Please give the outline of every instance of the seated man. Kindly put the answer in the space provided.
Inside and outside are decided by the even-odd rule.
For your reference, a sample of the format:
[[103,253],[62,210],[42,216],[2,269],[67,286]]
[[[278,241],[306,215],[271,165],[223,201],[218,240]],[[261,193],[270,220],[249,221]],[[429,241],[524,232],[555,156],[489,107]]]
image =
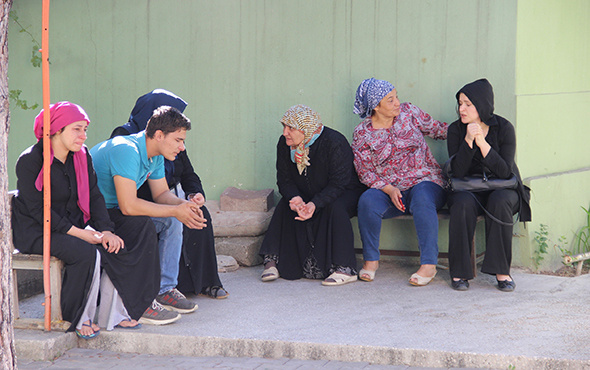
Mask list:
[[[182,242],[182,224],[193,229],[199,229],[206,226],[206,221],[198,204],[179,198],[170,192],[165,177],[164,159],[174,160],[178,153],[185,150],[184,142],[187,132],[191,127],[190,120],[175,108],[163,106],[155,110],[147,125],[145,130],[133,135],[116,137],[97,145],[91,149],[100,189],[104,196],[108,208],[118,207],[124,215],[133,216],[139,215],[150,216],[156,227],[159,238],[159,251],[161,275],[159,292],[155,301],[170,310],[182,313],[194,312],[198,307],[176,289]],[[157,304],[153,304],[153,310],[147,310],[140,321],[157,325],[161,323],[161,317],[170,316],[169,312]],[[151,191],[153,202],[147,201],[137,197],[137,190],[146,180]],[[176,320],[181,316],[175,312]]]

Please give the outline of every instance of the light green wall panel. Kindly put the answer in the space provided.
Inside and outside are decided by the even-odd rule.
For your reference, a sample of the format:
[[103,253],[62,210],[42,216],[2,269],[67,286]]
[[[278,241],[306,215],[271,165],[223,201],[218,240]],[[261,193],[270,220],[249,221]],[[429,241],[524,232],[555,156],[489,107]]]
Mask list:
[[549,229],[549,236],[552,241],[549,251],[539,270],[555,270],[562,266],[561,259],[561,254],[557,248],[553,247],[563,235],[569,243],[565,247],[571,247],[574,240],[574,234],[578,232],[581,227],[586,225],[586,214],[580,207],[589,208],[590,202],[590,167],[583,169],[547,176],[536,176],[527,180],[532,190],[531,195],[531,205],[533,213],[533,222],[529,223],[526,229],[521,228],[515,233],[522,235],[513,246],[513,257],[516,265],[531,266],[533,252],[538,249],[538,245],[534,242],[535,232],[540,230],[540,224],[546,224]]
[[[362,79],[374,76],[392,81],[398,88],[401,97],[419,106],[438,119],[449,121],[456,119],[454,94],[464,83],[487,76],[495,87],[497,112],[511,120],[515,119],[514,72],[516,24],[516,3],[511,0],[494,1],[290,0],[151,1],[143,0],[60,0],[51,2],[50,45],[52,101],[71,100],[83,106],[91,117],[88,145],[92,146],[107,137],[113,127],[126,122],[137,96],[158,87],[166,88],[183,97],[189,104],[186,113],[195,125],[187,140],[188,151],[210,198],[217,198],[227,186],[255,189],[275,187],[275,146],[281,131],[279,120],[289,106],[300,103],[309,105],[320,113],[325,124],[341,131],[350,139],[359,119],[351,111],[356,88]],[[27,100],[41,102],[41,71],[29,65],[31,42],[11,25],[9,37],[10,57],[10,89],[21,88]],[[35,112],[12,109],[12,130],[9,140],[9,166],[13,167],[19,153],[33,142],[31,128]],[[41,0],[18,0],[13,4],[21,21],[40,40]],[[433,151],[440,161],[446,159],[446,143],[432,142]],[[16,186],[13,173],[10,186]]]
[[569,94],[531,95],[517,97],[517,124],[516,131],[518,140],[517,153],[519,167],[524,177],[541,175],[572,170],[590,165],[590,148],[588,144],[590,136],[590,114],[588,108],[590,104],[590,92]]
[[518,95],[590,91],[590,68],[588,68],[590,55],[590,0],[518,0],[517,48],[517,78],[516,91]]
[[[539,247],[532,241],[541,224],[548,224],[551,238],[556,242],[563,234],[571,244],[573,235],[585,221],[585,215],[579,206],[589,207],[590,203],[590,176],[588,168],[590,164],[590,149],[588,145],[590,130],[588,108],[590,104],[590,75],[588,64],[590,47],[589,36],[590,1],[582,0],[518,0],[516,65],[517,157],[523,177],[534,176],[530,182],[532,193],[533,223],[516,233],[524,237],[514,239],[514,263],[532,267],[533,252]],[[562,267],[557,249],[553,247],[540,269],[553,270]]]

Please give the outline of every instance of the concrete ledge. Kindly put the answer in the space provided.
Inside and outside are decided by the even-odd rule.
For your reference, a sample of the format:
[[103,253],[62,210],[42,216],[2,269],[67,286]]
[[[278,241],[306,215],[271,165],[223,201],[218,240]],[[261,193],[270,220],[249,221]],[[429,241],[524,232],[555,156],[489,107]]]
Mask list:
[[512,366],[517,369],[587,369],[590,365],[590,360],[575,360],[489,354],[483,354],[383,347],[333,344],[277,341],[272,340],[238,339],[210,337],[191,337],[137,333],[107,332],[92,341],[78,341],[80,348],[87,348],[123,352],[128,352],[158,355],[168,355],[210,357],[215,356],[240,357],[284,358],[307,360],[322,360],[352,362],[368,362],[372,364],[452,368],[508,368]]
[[73,332],[68,333],[56,331],[46,332],[38,330],[31,330],[15,329],[15,344],[16,352],[18,357],[37,361],[49,361],[59,357],[69,350],[78,346],[78,339]]
[[215,237],[246,236],[257,236],[265,233],[271,220],[274,208],[267,212],[231,211],[221,211],[219,207],[219,203],[215,201],[207,201],[206,205],[211,214]]
[[215,250],[218,255],[228,255],[234,258],[241,266],[254,266],[262,263],[262,258],[258,255],[264,236],[258,236],[254,237],[215,237]]
[[256,190],[258,191],[240,189],[233,187],[229,187],[220,195],[220,209],[223,211],[243,211],[266,212],[270,210],[274,205],[274,190],[270,189]]

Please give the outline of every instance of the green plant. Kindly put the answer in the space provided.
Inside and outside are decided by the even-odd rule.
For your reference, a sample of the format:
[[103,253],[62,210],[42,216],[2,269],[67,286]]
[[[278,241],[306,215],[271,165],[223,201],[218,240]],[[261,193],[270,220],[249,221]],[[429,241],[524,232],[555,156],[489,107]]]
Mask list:
[[[32,52],[30,61],[33,67],[40,67],[42,59],[39,51],[40,47],[39,43],[31,33],[19,22],[19,18],[16,12],[14,10],[9,13],[9,17],[12,22],[20,28],[18,31],[20,33],[26,33],[30,37],[32,44]],[[22,90],[18,89],[11,89],[9,92],[9,98],[14,101],[16,106],[24,110],[34,109],[38,108],[39,104],[35,103],[31,105],[25,100],[20,97]]]
[[548,234],[548,226],[544,224],[540,224],[540,228],[537,232],[536,230],[534,240],[538,245],[538,249],[533,252],[533,264],[535,265],[535,269],[538,269],[542,260],[544,259],[544,254],[548,254],[548,243],[549,239]]
[[542,260],[544,260],[544,255],[548,253],[549,246],[553,243],[553,247],[557,249],[561,252],[562,256],[567,255],[571,255],[571,251],[565,248],[568,242],[565,236],[561,235],[556,243],[552,241],[549,236],[549,226],[545,224],[540,224],[540,228],[537,232],[536,230],[534,240],[538,245],[538,249],[534,251],[534,255],[532,258],[536,269],[538,269]]
[[587,252],[590,252],[590,206],[588,209],[581,207],[586,214],[586,221],[587,219],[586,225],[581,228],[574,236],[574,240],[573,244],[575,252],[575,254],[579,254]]

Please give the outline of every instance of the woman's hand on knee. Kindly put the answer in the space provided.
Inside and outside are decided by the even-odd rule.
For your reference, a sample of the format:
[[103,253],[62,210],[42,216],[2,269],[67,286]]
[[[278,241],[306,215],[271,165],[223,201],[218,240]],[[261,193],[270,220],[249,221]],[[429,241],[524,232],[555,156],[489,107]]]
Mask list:
[[109,231],[106,231],[101,234],[103,235],[102,240],[102,245],[109,253],[113,253],[117,254],[120,250],[120,249],[124,248],[124,241],[118,236],[114,234]]
[[83,229],[73,226],[68,230],[67,234],[78,238],[88,243],[93,244],[98,244],[102,243],[103,238],[103,234],[94,230],[87,229]]

